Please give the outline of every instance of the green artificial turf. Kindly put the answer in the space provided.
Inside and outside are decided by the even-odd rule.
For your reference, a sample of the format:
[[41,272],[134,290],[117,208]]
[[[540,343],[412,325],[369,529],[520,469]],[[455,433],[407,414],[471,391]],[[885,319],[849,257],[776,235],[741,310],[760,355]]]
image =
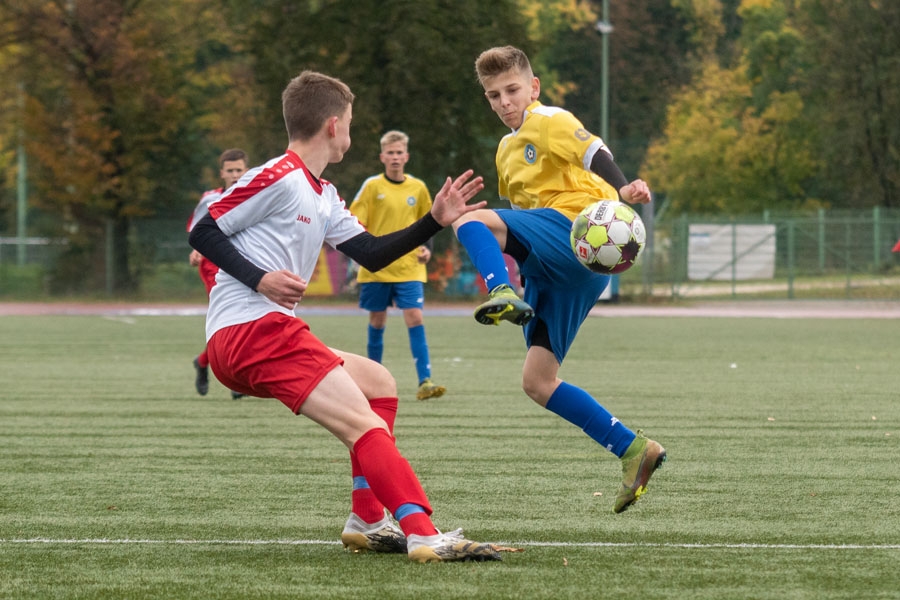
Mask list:
[[[0,316],[0,598],[494,598],[898,598],[896,565],[900,557],[900,406],[899,327],[890,320],[687,318],[592,318],[587,321],[559,375],[589,391],[627,425],[663,443],[670,459],[651,481],[650,490],[631,510],[616,516],[611,510],[620,475],[620,462],[577,429],[529,401],[520,389],[523,342],[518,327],[482,327],[469,318],[425,315],[435,381],[449,387],[444,398],[415,401],[415,374],[401,317],[392,314],[386,336],[385,363],[397,377],[401,400],[395,431],[399,447],[417,472],[433,504],[435,524],[446,531],[462,526],[469,538],[525,549],[497,563],[418,565],[398,555],[351,555],[337,542],[349,508],[350,476],[346,448],[318,427],[272,400],[234,400],[215,380],[206,398],[194,392],[192,359],[202,345],[203,318],[158,316]],[[323,341],[364,354],[367,317],[311,314],[307,319]]]

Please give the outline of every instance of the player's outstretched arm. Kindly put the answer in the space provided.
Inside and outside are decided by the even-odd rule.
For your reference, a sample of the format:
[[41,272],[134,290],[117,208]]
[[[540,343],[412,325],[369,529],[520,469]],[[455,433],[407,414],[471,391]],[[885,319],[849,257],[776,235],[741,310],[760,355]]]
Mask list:
[[369,271],[377,271],[387,266],[405,254],[424,244],[440,230],[468,212],[482,208],[486,205],[485,201],[472,204],[467,203],[484,187],[482,177],[473,177],[473,171],[469,170],[454,179],[448,178],[436,196],[430,212],[408,227],[382,236],[374,236],[368,232],[363,232],[338,245],[337,249]]
[[595,153],[591,163],[591,171],[597,174],[614,187],[623,201],[632,204],[645,204],[651,201],[649,186],[642,179],[637,179],[629,183],[622,172],[609,153],[601,149]]
[[649,187],[647,183],[641,179],[637,179],[619,189],[619,193],[622,200],[631,204],[645,204],[651,202],[651,195]]
[[454,179],[447,177],[441,189],[436,195],[431,211],[432,216],[442,227],[446,227],[465,214],[485,207],[488,202],[484,201],[473,204],[467,204],[471,199],[484,188],[482,176],[473,177],[474,171],[470,169]]

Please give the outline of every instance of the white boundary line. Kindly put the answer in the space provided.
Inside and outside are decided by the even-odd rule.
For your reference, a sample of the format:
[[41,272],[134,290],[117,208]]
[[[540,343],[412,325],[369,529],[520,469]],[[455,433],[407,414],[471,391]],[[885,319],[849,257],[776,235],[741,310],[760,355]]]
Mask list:
[[[521,541],[517,542],[498,542],[504,546],[510,546],[580,548],[631,548],[640,547],[707,550],[705,549],[758,549],[789,550],[900,550],[900,544],[774,544],[752,543],[679,543],[625,542],[554,542]],[[120,539],[98,538],[73,539],[33,538],[0,539],[0,545],[31,544],[65,545],[76,544],[113,545],[226,545],[269,546],[302,545],[340,545],[340,541],[320,540],[259,540],[181,539],[161,540],[124,538]]]

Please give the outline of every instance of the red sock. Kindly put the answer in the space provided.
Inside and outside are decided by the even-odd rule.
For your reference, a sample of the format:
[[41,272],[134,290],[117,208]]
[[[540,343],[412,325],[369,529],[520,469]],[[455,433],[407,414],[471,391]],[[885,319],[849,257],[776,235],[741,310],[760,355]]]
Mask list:
[[393,434],[394,424],[398,408],[398,398],[394,397],[385,397],[381,398],[375,398],[368,400],[373,411],[387,423],[389,431]]
[[[365,479],[355,454],[350,452],[351,470],[354,486],[351,496],[351,511],[368,523],[373,523],[382,519],[384,515],[384,506],[376,497],[366,482],[366,487],[357,488]],[[377,414],[387,423],[388,427],[392,432],[398,406],[398,399],[388,397],[371,399],[370,404],[373,410]]]
[[206,349],[198,355],[197,360],[198,365],[202,368],[207,368],[209,365],[209,361]]
[[429,516],[424,513],[415,513],[399,519],[399,525],[406,535],[414,534],[424,536],[434,535],[438,533]]
[[392,436],[384,429],[377,428],[367,431],[354,445],[353,452],[373,494],[394,514],[402,504],[414,504],[422,507],[425,512],[407,516],[400,524],[405,534],[434,535],[436,530],[430,520],[432,510],[420,483],[408,462],[401,455],[395,445]]

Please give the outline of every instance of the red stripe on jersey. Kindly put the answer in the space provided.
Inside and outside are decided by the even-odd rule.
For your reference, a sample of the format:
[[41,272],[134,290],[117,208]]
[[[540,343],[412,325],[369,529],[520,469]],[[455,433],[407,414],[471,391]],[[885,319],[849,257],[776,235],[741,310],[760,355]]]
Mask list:
[[214,218],[218,218],[264,189],[274,184],[284,177],[298,169],[302,169],[311,185],[318,195],[322,193],[322,185],[310,174],[305,165],[298,155],[289,149],[285,155],[272,165],[261,169],[250,181],[240,186],[234,184],[222,198],[210,206],[210,213]]

